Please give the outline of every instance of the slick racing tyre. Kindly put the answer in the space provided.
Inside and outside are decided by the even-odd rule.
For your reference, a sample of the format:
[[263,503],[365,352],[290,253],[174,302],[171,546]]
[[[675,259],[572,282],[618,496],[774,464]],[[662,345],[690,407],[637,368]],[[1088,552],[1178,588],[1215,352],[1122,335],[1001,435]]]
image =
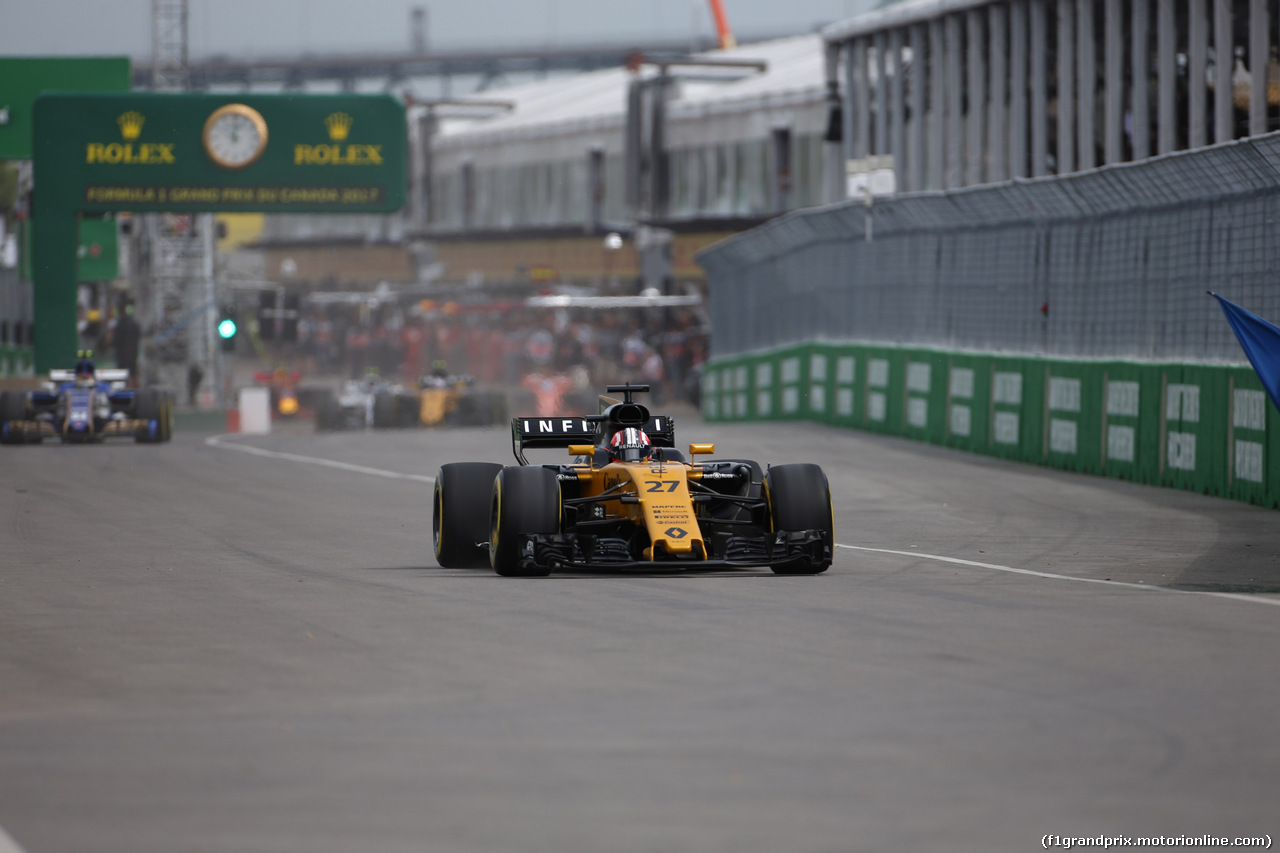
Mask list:
[[[808,463],[773,466],[764,476],[764,489],[772,532],[787,531],[818,530],[822,532],[828,549],[834,549],[833,516],[829,485],[824,473],[818,465]],[[824,571],[831,565],[829,559],[815,563],[772,568],[776,574],[816,574]]]
[[168,441],[172,438],[173,398],[169,392],[157,389],[140,389],[135,394],[134,407],[134,418],[141,422],[135,432],[135,442],[140,443],[159,443]]
[[446,464],[439,469],[435,479],[433,521],[433,537],[435,557],[438,564],[445,568],[487,568],[491,566],[488,547],[490,502],[495,478],[503,466],[496,463],[463,462]]
[[395,395],[386,391],[375,394],[373,406],[373,426],[380,429],[385,428],[392,428],[396,426],[396,412],[397,408]]
[[502,469],[493,482],[490,516],[490,561],[498,575],[534,577],[550,575],[550,567],[541,567],[524,562],[521,556],[523,537],[529,534],[550,534],[559,532],[562,518],[562,508],[560,487],[555,472],[542,467],[532,466],[525,467],[511,466]]
[[24,435],[18,428],[18,422],[26,420],[26,392],[0,392],[0,443],[7,444],[25,444]]
[[337,398],[332,392],[327,391],[317,395],[315,407],[315,427],[317,431],[326,431],[339,429],[342,425],[343,414]]
[[411,428],[419,425],[419,398],[417,394],[397,393],[395,397],[395,425],[400,428]]

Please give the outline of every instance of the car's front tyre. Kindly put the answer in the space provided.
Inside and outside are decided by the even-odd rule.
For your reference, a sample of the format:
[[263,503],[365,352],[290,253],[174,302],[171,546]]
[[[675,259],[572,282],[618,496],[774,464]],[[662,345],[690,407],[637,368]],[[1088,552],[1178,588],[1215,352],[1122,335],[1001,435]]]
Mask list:
[[550,575],[550,567],[540,567],[522,558],[523,536],[531,534],[552,534],[560,531],[562,516],[562,497],[559,483],[553,471],[537,466],[502,468],[493,483],[490,516],[490,560],[493,568],[498,575],[530,577]]
[[315,427],[317,431],[327,431],[340,429],[342,425],[343,413],[337,398],[333,392],[326,390],[317,396],[315,407]]
[[[832,506],[828,481],[820,466],[810,463],[799,463],[770,467],[764,478],[764,487],[772,532],[787,531],[818,530],[822,532],[828,554],[833,553],[834,543]],[[831,559],[821,561],[772,567],[776,574],[818,574],[830,567]]]
[[164,393],[156,389],[140,389],[135,393],[134,404],[134,416],[141,424],[136,428],[134,436],[137,443],[159,443],[166,440],[167,409]]
[[17,422],[24,421],[27,417],[25,392],[0,392],[0,443],[7,444],[25,444],[25,434],[19,430]]

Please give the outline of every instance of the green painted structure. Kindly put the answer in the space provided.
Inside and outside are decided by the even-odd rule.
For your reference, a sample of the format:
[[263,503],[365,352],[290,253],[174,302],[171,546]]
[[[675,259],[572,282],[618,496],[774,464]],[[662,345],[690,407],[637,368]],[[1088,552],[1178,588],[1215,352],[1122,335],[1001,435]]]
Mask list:
[[[46,91],[107,92],[128,92],[131,87],[131,60],[127,57],[0,57],[0,160],[27,160],[33,157],[34,102]],[[109,238],[91,225],[87,252],[79,252],[81,280],[98,280],[115,276],[105,274],[115,267],[116,252],[114,230]],[[29,374],[34,368],[34,350],[29,344],[0,343],[0,377]],[[20,276],[23,281],[32,280],[29,242],[31,221],[15,223],[24,249],[20,253]],[[95,243],[103,250],[95,256],[91,250]],[[5,317],[12,324],[25,318]]]
[[0,111],[4,112],[0,125],[0,159],[27,160],[33,157],[33,106],[37,97],[46,91],[105,92],[128,92],[131,88],[131,60],[127,57],[0,57]]
[[1272,408],[1251,366],[1051,359],[869,344],[812,343],[716,360],[708,365],[702,377],[702,413],[708,421],[806,420],[903,437],[1014,461],[1200,492],[1280,508],[1280,434]]
[[[402,206],[406,195],[408,134],[404,105],[391,95],[125,93],[117,94],[48,92],[35,99],[33,113],[33,165],[38,197],[32,243],[36,373],[63,364],[76,347],[75,312],[77,265],[77,219],[91,213],[182,211],[390,213]],[[229,108],[253,117],[225,127],[215,144],[210,130]],[[233,153],[243,142],[254,146],[240,162],[214,159],[221,144]],[[257,122],[252,135],[244,128]]]

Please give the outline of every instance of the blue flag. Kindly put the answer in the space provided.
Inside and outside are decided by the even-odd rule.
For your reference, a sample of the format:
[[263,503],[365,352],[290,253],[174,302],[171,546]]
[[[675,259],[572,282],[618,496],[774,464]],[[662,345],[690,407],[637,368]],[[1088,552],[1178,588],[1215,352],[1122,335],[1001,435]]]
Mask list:
[[1280,410],[1280,327],[1235,304],[1213,292],[1209,291],[1219,302],[1243,349],[1273,404]]

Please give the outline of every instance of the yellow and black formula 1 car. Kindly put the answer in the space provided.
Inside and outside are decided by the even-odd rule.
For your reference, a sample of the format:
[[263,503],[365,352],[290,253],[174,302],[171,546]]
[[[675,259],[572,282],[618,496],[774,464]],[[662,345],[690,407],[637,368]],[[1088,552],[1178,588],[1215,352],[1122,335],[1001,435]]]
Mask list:
[[[436,561],[445,568],[491,567],[504,576],[546,576],[555,570],[720,570],[730,568],[767,567],[778,574],[818,574],[831,566],[833,551],[833,515],[828,482],[819,465],[803,463],[774,466],[765,471],[758,463],[741,459],[696,461],[698,456],[714,454],[713,444],[689,444],[689,462],[674,446],[674,423],[669,417],[655,416],[632,398],[647,385],[607,386],[609,394],[622,393],[623,399],[601,397],[601,413],[589,417],[513,418],[513,448],[519,466],[469,462],[444,464],[435,478],[433,532]],[[577,459],[569,464],[530,465],[525,449],[564,448]]]

